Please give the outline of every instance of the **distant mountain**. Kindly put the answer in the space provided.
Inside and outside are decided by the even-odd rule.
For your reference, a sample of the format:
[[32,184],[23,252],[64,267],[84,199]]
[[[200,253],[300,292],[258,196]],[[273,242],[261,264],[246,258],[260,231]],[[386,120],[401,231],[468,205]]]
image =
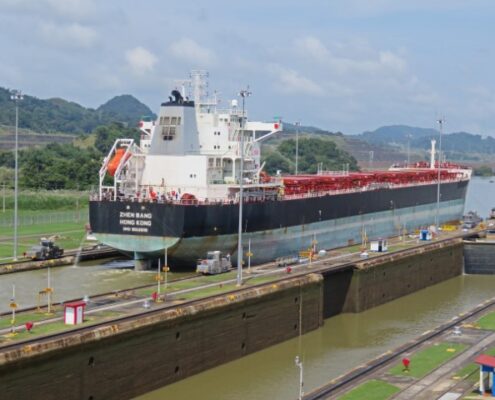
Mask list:
[[[76,103],[59,98],[55,98],[43,100],[26,94],[19,105],[19,127],[42,133],[50,133],[57,132],[74,134],[91,133],[96,127],[114,122],[124,123],[134,127],[143,115],[149,116],[154,115],[149,108],[130,95],[118,96],[110,100],[95,110],[91,108],[86,108]],[[8,89],[0,88],[0,125],[14,126],[15,122],[15,105],[10,99],[10,93]]]
[[[481,135],[477,135],[465,132],[458,132],[454,133],[443,135],[442,140],[442,149],[447,152],[466,153],[491,154],[495,154],[495,138],[491,137],[482,137]],[[411,147],[427,149],[431,146],[429,137],[421,137],[423,138],[418,138],[411,141]]]
[[144,117],[150,117],[156,120],[156,115],[152,112],[150,108],[131,95],[120,95],[113,98],[96,109],[98,112],[110,117],[110,116],[121,122],[125,122],[132,125]]
[[407,142],[409,134],[412,142],[414,139],[427,137],[429,138],[436,137],[440,134],[437,130],[429,128],[422,128],[403,125],[392,125],[390,126],[384,126],[372,131],[366,131],[359,135],[355,135],[355,137],[359,138],[371,144],[403,144]]
[[338,133],[333,133],[329,131],[316,127],[312,126],[306,126],[302,125],[298,127],[295,124],[283,121],[283,132],[288,133],[296,133],[297,129],[299,132],[310,133],[327,134],[332,135],[341,134],[340,132]]
[[[431,146],[431,138],[439,140],[439,131],[433,129],[413,127],[402,125],[394,125],[381,127],[371,132],[368,131],[354,137],[375,145],[395,145],[404,149],[410,139],[410,148],[428,150]],[[489,136],[485,137],[478,134],[474,134],[466,132],[455,132],[442,135],[442,150],[454,154],[468,153],[471,154],[491,154],[495,153],[495,138]]]

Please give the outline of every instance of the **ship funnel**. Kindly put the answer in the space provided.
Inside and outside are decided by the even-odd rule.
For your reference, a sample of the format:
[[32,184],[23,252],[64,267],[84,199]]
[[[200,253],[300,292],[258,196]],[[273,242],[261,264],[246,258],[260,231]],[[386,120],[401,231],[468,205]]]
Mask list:
[[430,169],[434,169],[435,167],[435,157],[436,151],[435,149],[436,141],[437,140],[433,139],[431,141],[431,148],[430,153],[431,151],[430,165]]

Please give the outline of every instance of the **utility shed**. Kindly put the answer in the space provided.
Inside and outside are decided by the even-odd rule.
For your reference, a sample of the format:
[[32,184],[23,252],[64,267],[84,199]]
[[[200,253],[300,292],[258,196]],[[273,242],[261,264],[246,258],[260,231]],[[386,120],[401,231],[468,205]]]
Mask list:
[[[488,391],[490,391],[490,383],[491,385],[491,389],[492,397],[495,397],[494,373],[495,365],[495,357],[485,354],[481,354],[473,361],[480,365],[480,383],[479,381],[480,388],[480,392],[483,396]],[[488,383],[485,388],[485,382],[486,374],[488,379]]]
[[66,303],[64,309],[64,321],[66,325],[74,325],[82,323],[84,320],[84,311],[87,304],[83,301],[76,302]]

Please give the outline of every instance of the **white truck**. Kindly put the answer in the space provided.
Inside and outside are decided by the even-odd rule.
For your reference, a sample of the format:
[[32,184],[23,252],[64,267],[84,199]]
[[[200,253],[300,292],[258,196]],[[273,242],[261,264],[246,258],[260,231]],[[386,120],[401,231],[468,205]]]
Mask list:
[[229,254],[224,257],[220,251],[209,251],[207,254],[207,258],[198,260],[196,272],[204,274],[216,274],[223,273],[229,271],[232,267]]

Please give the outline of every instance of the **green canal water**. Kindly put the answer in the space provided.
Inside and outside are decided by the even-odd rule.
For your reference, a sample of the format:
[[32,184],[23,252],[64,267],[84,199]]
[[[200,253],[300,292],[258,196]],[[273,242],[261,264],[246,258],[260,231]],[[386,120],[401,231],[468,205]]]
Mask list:
[[464,275],[439,284],[359,314],[344,314],[326,320],[322,328],[296,339],[291,340],[199,374],[163,388],[139,397],[138,400],[161,400],[165,399],[184,400],[194,399],[209,400],[230,400],[234,399],[251,400],[269,399],[274,400],[296,399],[298,394],[298,386],[299,373],[294,363],[300,344],[304,370],[304,379],[306,391],[313,389],[357,366],[420,335],[425,331],[433,328],[487,299],[495,296],[495,276],[484,276]]

